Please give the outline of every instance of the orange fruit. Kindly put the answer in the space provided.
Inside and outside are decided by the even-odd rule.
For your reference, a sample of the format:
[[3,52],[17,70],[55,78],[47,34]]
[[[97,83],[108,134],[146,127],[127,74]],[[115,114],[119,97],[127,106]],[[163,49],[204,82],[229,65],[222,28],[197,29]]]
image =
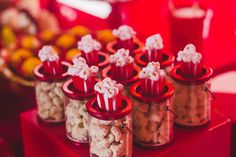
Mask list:
[[67,57],[65,57],[67,61],[72,61],[73,57],[76,55],[82,54],[80,53],[82,52],[78,49],[76,48],[72,48],[74,49],[69,49],[71,50],[67,51],[66,56]]
[[113,30],[107,29],[103,29],[105,30],[101,30],[97,32],[97,39],[105,43],[107,43],[115,40],[116,38],[113,36],[112,31]]
[[33,56],[32,52],[29,50],[23,48],[19,48],[21,49],[18,49],[11,54],[10,59],[11,62],[15,67],[22,63],[24,60],[28,58]]
[[46,30],[41,31],[39,35],[40,39],[45,42],[49,42],[53,40],[52,39],[55,37],[55,33],[50,30],[46,29]]
[[39,40],[34,36],[32,35],[25,35],[27,36],[23,36],[21,40],[21,46],[24,48],[32,50],[39,48],[40,44]]
[[76,39],[74,35],[70,34],[64,34],[60,36],[56,41],[56,46],[66,49],[67,49],[71,47],[76,43]]
[[21,67],[21,71],[23,76],[30,78],[34,77],[33,76],[33,72],[35,67],[41,63],[41,62],[38,58],[34,57],[29,57],[31,58],[26,59],[23,63]]
[[69,34],[70,33],[74,35],[79,36],[81,37],[90,33],[90,31],[87,27],[80,25],[76,25],[78,26],[75,26],[69,30]]

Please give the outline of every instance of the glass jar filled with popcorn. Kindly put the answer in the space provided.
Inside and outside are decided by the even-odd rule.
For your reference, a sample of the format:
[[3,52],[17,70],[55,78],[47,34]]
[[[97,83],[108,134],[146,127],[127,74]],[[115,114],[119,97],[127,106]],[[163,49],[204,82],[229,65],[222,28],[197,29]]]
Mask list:
[[89,67],[86,63],[85,59],[81,57],[77,58],[74,58],[73,62],[74,64],[75,65],[70,66],[68,70],[68,73],[72,78],[63,84],[63,90],[65,97],[65,102],[64,100],[65,108],[65,116],[66,130],[66,134],[68,138],[69,139],[76,144],[87,143],[89,142],[88,131],[88,113],[86,108],[86,104],[89,100],[95,96],[94,86],[96,82],[97,82],[96,77],[98,73],[98,67],[94,66]]
[[202,63],[202,55],[196,51],[195,45],[188,44],[183,51],[179,51],[177,61],[180,63],[174,67],[170,74],[174,81],[175,91],[175,101],[174,99],[175,112],[179,117],[174,121],[178,124],[185,126],[200,126],[205,124],[209,122],[211,118],[211,103],[213,96],[214,96],[210,90],[211,86],[211,80],[213,72],[211,68],[207,66]]
[[141,53],[137,53],[134,58],[136,63],[141,67],[145,67],[150,62],[159,62],[162,69],[164,69],[167,75],[167,79],[169,80],[169,72],[172,70],[175,58],[172,54],[165,51],[164,48],[163,40],[160,34],[156,34],[151,36],[146,39],[145,47],[142,51]]
[[132,118],[131,113],[133,105],[131,100],[121,94],[123,87],[121,84],[117,84],[116,81],[111,80],[110,78],[105,78],[102,82],[98,82],[94,87],[97,94],[95,98],[88,102],[86,106],[89,114],[89,126],[90,148],[90,156],[93,157],[107,156],[124,157],[132,157],[133,153],[132,144]]
[[56,52],[53,48],[52,46],[45,45],[39,52],[39,57],[43,63],[39,65],[34,69],[34,73],[36,80],[36,85],[35,89],[36,89],[37,112],[38,116],[42,121],[52,123],[56,123],[64,121],[64,104],[63,106],[64,96],[62,90],[62,86],[65,81],[68,77],[67,70],[70,65],[70,64],[66,62],[62,62],[59,58]]
[[108,43],[107,46],[107,51],[112,54],[116,53],[117,50],[122,48],[126,49],[130,51],[130,55],[133,56],[137,53],[141,52],[143,47],[143,43],[136,38],[136,33],[133,29],[133,28],[127,25],[123,25],[118,28],[119,29],[114,29],[112,32],[113,34],[116,38],[116,40]]
[[131,84],[132,84],[138,80],[138,74],[140,70],[135,64],[134,61],[133,57],[129,56],[129,50],[123,49],[124,48],[120,49],[115,53],[116,54],[110,55],[110,66],[106,67],[102,72],[102,77],[105,78],[109,77],[125,86],[124,87],[123,93],[125,96],[129,96],[130,95],[129,93]]
[[133,131],[135,135],[135,142],[140,145],[151,148],[157,148],[161,146],[165,145],[171,142],[173,138],[173,123],[174,119],[173,106],[173,101],[174,87],[170,84],[166,82],[166,75],[164,70],[160,69],[160,64],[157,62],[150,62],[139,74],[140,81],[136,83],[131,86],[131,95],[133,99],[134,106],[133,115]]

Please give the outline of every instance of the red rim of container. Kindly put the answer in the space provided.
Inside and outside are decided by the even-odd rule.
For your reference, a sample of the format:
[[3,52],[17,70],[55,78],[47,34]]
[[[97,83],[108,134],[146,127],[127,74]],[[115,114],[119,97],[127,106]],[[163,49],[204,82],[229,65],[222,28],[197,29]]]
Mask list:
[[131,113],[133,106],[132,102],[128,97],[122,96],[122,109],[118,111],[113,112],[109,112],[103,111],[98,107],[97,103],[97,99],[96,97],[90,100],[86,105],[87,110],[90,115],[96,118],[103,120],[116,120],[121,118]]
[[100,68],[103,68],[107,66],[109,63],[109,55],[103,52],[100,51],[98,52],[99,62],[97,66]]
[[[160,61],[159,62],[162,68],[167,68],[165,67],[169,66],[174,63],[175,59],[175,58],[172,54],[168,53],[166,53],[162,52],[162,53],[164,57],[162,58],[165,58]],[[134,58],[136,63],[140,66],[143,67],[147,66],[148,63],[145,56],[145,54],[142,50],[142,53],[140,53],[136,54]]]
[[[76,99],[83,100],[90,99],[91,97],[95,96],[95,91],[88,93],[82,93],[77,91],[74,86],[73,81],[74,80],[70,79],[64,83],[62,89],[64,94],[68,97],[72,99]],[[96,81],[97,82],[98,82],[97,78]]]
[[66,80],[69,76],[67,72],[68,67],[69,69],[70,64],[66,62],[62,61],[62,67],[64,71],[64,73],[58,76],[49,76],[45,74],[44,75],[43,65],[42,63],[35,67],[34,71],[34,75],[37,80],[49,82],[54,82],[59,81]]
[[173,95],[175,90],[174,89],[173,85],[169,84],[171,83],[165,82],[165,89],[163,94],[159,96],[153,97],[147,97],[142,95],[141,89],[141,85],[140,81],[138,82],[137,82],[131,86],[130,92],[132,97],[138,100],[146,103],[157,102],[162,102],[169,98]]
[[171,76],[174,80],[183,84],[200,84],[204,83],[204,82],[209,80],[212,76],[213,75],[213,71],[212,68],[209,67],[205,65],[203,65],[202,75],[200,77],[194,78],[188,78],[184,77],[180,74],[180,70],[181,66],[180,64],[178,65],[177,65],[171,70],[170,74]]
[[110,77],[111,73],[111,66],[106,67],[102,72],[102,78],[106,78],[109,77],[115,80],[119,83],[123,84],[124,85],[130,84],[135,82],[138,81],[139,77],[138,78],[140,70],[138,66],[134,65],[133,73],[134,75],[131,79],[127,80],[117,80],[114,78]]
[[[136,38],[134,39],[135,47],[134,52],[130,54],[132,55],[130,56],[132,56],[142,51],[144,45],[141,41]],[[114,41],[110,42],[109,42],[106,47],[107,51],[112,54],[116,53],[117,50],[119,50],[114,48],[117,44],[117,40]]]

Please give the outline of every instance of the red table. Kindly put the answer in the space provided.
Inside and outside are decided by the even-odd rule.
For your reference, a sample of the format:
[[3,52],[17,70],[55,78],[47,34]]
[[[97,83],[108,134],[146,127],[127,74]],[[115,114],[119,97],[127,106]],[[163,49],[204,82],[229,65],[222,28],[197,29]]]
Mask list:
[[[202,128],[188,129],[180,127],[175,127],[175,137],[174,142],[167,147],[160,150],[145,150],[138,147],[134,147],[134,157],[141,157],[145,156],[152,157],[150,156],[168,157],[201,157],[229,157],[230,151],[230,135],[231,125],[230,120],[220,113],[215,110],[212,115],[212,122],[206,127]],[[25,157],[66,157],[64,156],[73,157],[88,157],[88,146],[83,145],[79,146],[75,146],[68,141],[65,137],[65,131],[63,125],[51,126],[46,125],[38,122],[35,109],[21,114],[21,123],[23,138]]]

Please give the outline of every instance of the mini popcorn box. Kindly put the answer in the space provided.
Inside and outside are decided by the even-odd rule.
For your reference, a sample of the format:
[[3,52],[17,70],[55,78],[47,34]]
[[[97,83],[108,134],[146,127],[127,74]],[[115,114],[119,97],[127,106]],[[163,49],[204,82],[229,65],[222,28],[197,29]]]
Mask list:
[[202,73],[203,68],[202,67],[202,63],[201,58],[202,60],[202,55],[200,53],[196,52],[196,49],[194,45],[193,44],[190,44],[186,45],[183,51],[179,51],[177,59],[177,61],[179,61],[181,66],[180,70],[181,74],[185,77],[191,77],[189,78],[199,77]]
[[117,50],[122,48],[126,49],[130,51],[131,56],[134,56],[134,54],[138,53],[142,50],[143,46],[143,43],[139,41],[136,37],[136,32],[131,27],[126,25],[123,25],[118,28],[113,30],[113,35],[118,39],[107,44],[107,48],[108,52],[112,53],[112,54],[116,52]]
[[73,83],[75,88],[76,88],[78,92],[83,93],[89,93],[94,91],[94,86],[96,77],[98,74],[99,70],[97,66],[93,66],[89,67],[87,64],[85,59],[81,57],[77,57],[73,59],[74,66],[73,64],[68,70],[68,74],[72,76]]
[[[64,100],[65,114],[66,134],[68,139],[72,142],[77,145],[78,144],[89,143],[88,126],[89,126],[88,113],[86,108],[86,104],[90,99],[95,97],[95,91],[86,92],[78,91],[75,86],[73,79],[69,79],[71,80],[66,81],[63,86],[63,91],[65,98]],[[96,82],[98,81],[97,79]]]
[[170,84],[166,82],[163,82],[164,86],[164,90],[163,93],[157,96],[144,95],[142,91],[141,82],[139,81],[131,86],[130,93],[131,91],[132,100],[134,105],[133,114],[133,130],[135,143],[142,146],[146,148],[160,148],[168,144],[173,140],[174,134],[173,122],[176,117],[175,113],[173,111],[174,107],[173,106],[173,101],[174,87]]
[[89,127],[90,147],[90,157],[99,156],[105,156],[128,157],[133,157],[133,149],[132,122],[132,118],[131,113],[133,106],[131,100],[124,96],[121,96],[122,107],[118,110],[113,112],[108,112],[100,109],[98,105],[97,98],[95,98],[89,101],[86,106],[89,114]]
[[129,56],[129,50],[121,49],[119,49],[115,54],[110,56],[110,61],[111,65],[105,68],[102,72],[102,77],[105,78],[109,77],[113,79],[119,83],[123,84],[125,87],[123,91],[123,93],[125,96],[129,96],[129,88],[131,84],[138,80],[138,74],[140,70],[137,66],[133,63],[134,61],[133,57]]
[[122,101],[121,101],[123,86],[122,84],[117,84],[116,81],[110,79],[110,78],[106,78],[101,82],[96,83],[96,84],[94,88],[96,92],[97,103],[99,108],[103,111],[110,112],[114,112],[120,110],[122,106]]
[[101,48],[101,44],[97,41],[93,39],[91,35],[86,35],[81,38],[81,41],[78,42],[78,49],[81,50],[82,54],[82,58],[83,56],[86,60],[88,64],[88,65],[92,66],[90,65],[97,65],[99,62],[99,58],[98,53]]
[[[46,72],[44,68],[43,63],[37,66],[34,70],[34,75],[36,79],[36,84],[35,88],[36,92],[37,112],[39,118],[42,122],[53,123],[58,123],[64,121],[64,108],[63,104],[64,96],[62,90],[62,85],[64,82],[68,77],[67,70],[70,65],[69,63],[65,62],[61,62],[61,65],[62,73],[55,75],[50,75]],[[42,58],[45,59],[53,59],[54,55],[51,56],[44,52],[41,52],[39,55],[43,62]],[[42,49],[43,51],[46,49]],[[50,50],[49,53],[50,55]]]
[[181,72],[181,65],[176,65],[172,70],[170,74],[174,81],[173,83],[175,87],[175,93],[174,106],[175,106],[174,110],[178,117],[179,118],[175,119],[175,123],[176,123],[183,126],[201,126],[209,123],[209,122],[211,118],[211,104],[213,99],[214,101],[214,95],[211,91],[211,80],[213,72],[213,70],[209,67],[205,65],[202,66],[202,72],[200,76],[198,77],[191,77],[191,78],[183,76]]
[[151,62],[146,66],[148,67],[143,68],[139,75],[141,88],[142,89],[142,93],[147,96],[154,97],[152,96],[157,96],[163,94],[164,90],[164,84],[166,75],[164,71],[160,69],[160,65],[159,62]]
[[[173,66],[175,58],[172,54],[164,52],[163,49],[164,45],[161,37],[160,34],[156,34],[151,36],[146,39],[145,47],[141,52],[136,54],[134,57],[136,63],[141,67],[145,67],[147,66],[149,62],[159,62],[161,67],[162,68],[164,69],[167,75],[169,75],[170,70],[174,67]],[[167,78],[169,80],[170,80],[168,76]]]
[[47,45],[45,46],[40,50],[39,49],[39,54],[38,54],[40,58],[43,63],[43,69],[45,73],[46,74],[50,76],[57,76],[62,74],[63,73],[62,64],[61,66],[61,61],[58,56],[56,52],[52,46]]

